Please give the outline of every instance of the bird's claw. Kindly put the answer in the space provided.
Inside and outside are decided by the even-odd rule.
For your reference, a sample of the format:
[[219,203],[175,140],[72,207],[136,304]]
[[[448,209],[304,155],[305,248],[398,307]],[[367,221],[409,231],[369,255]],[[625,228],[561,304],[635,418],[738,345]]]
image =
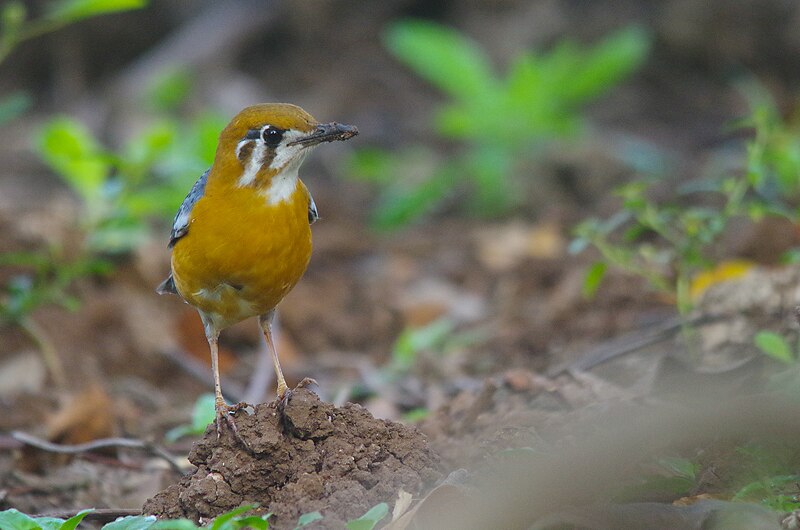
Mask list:
[[215,425],[216,423],[217,439],[221,435],[223,423],[226,424],[236,439],[249,451],[251,450],[250,446],[242,437],[235,422],[234,414],[251,405],[241,402],[233,405],[221,404],[218,403],[215,408],[216,412]]

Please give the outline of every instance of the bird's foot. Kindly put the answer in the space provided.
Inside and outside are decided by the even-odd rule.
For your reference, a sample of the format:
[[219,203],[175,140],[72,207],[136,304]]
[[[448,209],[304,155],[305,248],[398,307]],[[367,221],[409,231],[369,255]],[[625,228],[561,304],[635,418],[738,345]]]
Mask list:
[[277,398],[276,402],[277,406],[277,410],[281,423],[284,427],[284,429],[288,429],[288,418],[286,417],[285,410],[295,390],[308,387],[318,387],[318,383],[312,378],[305,378],[293,389],[289,389],[285,384],[281,387],[279,384]]
[[249,404],[242,402],[232,405],[228,405],[224,403],[217,403],[215,407],[216,411],[216,416],[215,421],[218,440],[222,431],[222,425],[226,424],[236,439],[238,441],[249,451],[251,446],[244,440],[240,434],[233,415],[240,410],[250,406]]

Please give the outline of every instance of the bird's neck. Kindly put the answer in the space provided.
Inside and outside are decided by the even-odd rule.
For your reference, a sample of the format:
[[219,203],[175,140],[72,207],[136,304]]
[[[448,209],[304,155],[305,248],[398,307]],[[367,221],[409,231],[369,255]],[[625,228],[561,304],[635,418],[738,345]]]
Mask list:
[[[252,177],[249,173],[248,163],[243,165],[236,160],[215,164],[209,176],[206,192],[222,194],[250,189],[265,199],[267,204],[274,205],[291,200],[293,196],[302,185],[299,181],[298,171],[303,160],[299,158],[289,162],[278,171],[266,166],[255,168]],[[238,175],[232,179],[230,175]]]

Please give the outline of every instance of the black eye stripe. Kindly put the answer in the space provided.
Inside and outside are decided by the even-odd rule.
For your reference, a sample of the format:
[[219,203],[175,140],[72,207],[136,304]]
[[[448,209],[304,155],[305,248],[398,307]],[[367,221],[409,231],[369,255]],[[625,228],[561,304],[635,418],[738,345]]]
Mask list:
[[249,129],[244,139],[250,140],[254,140],[259,139],[261,134],[261,130],[259,129]]

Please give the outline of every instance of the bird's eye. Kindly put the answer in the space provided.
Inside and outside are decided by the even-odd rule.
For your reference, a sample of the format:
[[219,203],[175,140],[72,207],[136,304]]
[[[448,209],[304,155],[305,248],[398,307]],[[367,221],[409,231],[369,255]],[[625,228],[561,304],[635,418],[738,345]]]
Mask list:
[[266,145],[272,147],[276,147],[281,141],[283,137],[284,130],[271,126],[266,126],[262,131],[262,138]]

